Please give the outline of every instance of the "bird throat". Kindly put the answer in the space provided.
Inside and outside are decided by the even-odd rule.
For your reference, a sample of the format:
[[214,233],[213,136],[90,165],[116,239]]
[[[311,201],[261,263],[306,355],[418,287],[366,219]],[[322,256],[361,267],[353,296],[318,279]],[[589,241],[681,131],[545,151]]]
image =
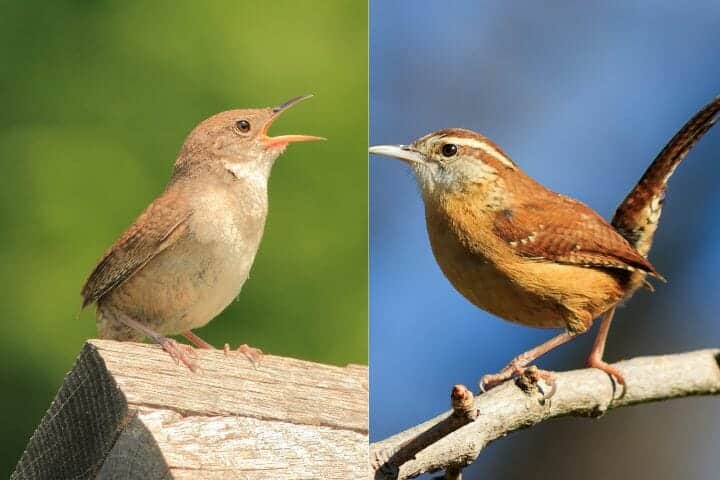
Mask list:
[[268,160],[263,162],[225,162],[224,167],[237,179],[246,182],[255,186],[266,188],[273,162]]

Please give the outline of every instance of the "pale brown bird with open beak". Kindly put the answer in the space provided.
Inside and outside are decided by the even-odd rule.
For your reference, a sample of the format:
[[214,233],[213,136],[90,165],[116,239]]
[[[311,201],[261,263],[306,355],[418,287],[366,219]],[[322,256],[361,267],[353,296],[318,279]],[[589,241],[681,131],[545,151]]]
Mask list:
[[[221,312],[239,293],[248,276],[262,237],[268,209],[267,184],[273,164],[290,143],[324,140],[320,137],[305,135],[268,136],[268,129],[281,113],[311,95],[295,98],[277,107],[225,111],[203,121],[188,135],[180,151],[167,187],[104,254],[82,288],[83,307],[96,303],[97,326],[100,337],[124,341],[151,338],[176,360],[195,370],[194,352],[190,346],[178,343],[165,335],[182,334],[198,347],[213,348],[191,331],[206,324]],[[239,349],[254,361],[260,359],[261,351],[244,345]]]

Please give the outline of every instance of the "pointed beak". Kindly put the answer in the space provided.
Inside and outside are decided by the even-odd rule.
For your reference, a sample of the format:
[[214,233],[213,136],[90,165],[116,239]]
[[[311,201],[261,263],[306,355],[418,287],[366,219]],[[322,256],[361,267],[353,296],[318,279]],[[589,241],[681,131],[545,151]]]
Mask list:
[[263,127],[262,134],[261,132],[262,139],[267,149],[287,146],[289,143],[325,140],[325,138],[321,137],[306,135],[285,135],[270,137],[267,134],[268,129],[277,118],[285,111],[294,105],[304,100],[311,98],[313,95],[302,96],[296,97],[280,105],[272,108],[272,116]]
[[377,145],[369,148],[369,153],[379,155],[395,158],[403,161],[407,163],[425,163],[424,157],[410,146],[406,145]]

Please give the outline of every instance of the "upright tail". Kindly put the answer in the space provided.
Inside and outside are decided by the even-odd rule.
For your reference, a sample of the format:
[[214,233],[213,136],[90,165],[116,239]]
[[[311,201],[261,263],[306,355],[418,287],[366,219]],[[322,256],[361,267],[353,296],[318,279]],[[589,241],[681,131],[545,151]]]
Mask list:
[[715,123],[720,117],[720,95],[691,118],[663,149],[648,168],[640,180],[617,209],[612,220],[612,224],[620,234],[628,240],[643,256],[647,256],[652,244],[653,237],[658,225],[668,180],[678,165],[694,145]]

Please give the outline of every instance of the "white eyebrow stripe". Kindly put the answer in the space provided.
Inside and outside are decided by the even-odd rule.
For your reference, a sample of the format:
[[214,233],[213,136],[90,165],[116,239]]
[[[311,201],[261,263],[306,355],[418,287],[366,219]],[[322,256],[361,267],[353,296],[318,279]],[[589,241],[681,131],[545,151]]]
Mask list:
[[491,145],[481,140],[470,138],[451,137],[450,136],[442,138],[444,142],[464,146],[481,150],[496,159],[508,168],[515,169],[516,167],[512,161],[508,157]]

